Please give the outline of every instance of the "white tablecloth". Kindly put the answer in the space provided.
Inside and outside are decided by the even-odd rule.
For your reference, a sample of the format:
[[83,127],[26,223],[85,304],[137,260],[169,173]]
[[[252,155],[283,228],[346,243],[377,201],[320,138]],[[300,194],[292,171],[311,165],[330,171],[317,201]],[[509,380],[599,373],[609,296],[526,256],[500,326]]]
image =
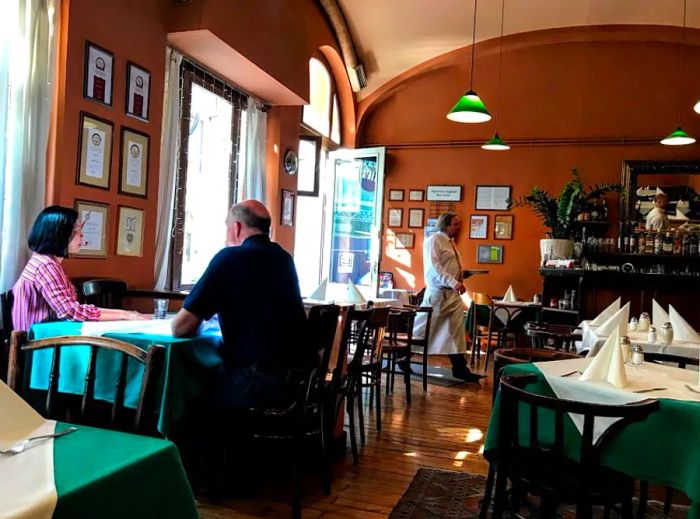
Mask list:
[[406,305],[410,304],[409,296],[416,294],[416,291],[412,290],[398,289],[379,289],[379,296],[386,299],[399,301],[402,305]]

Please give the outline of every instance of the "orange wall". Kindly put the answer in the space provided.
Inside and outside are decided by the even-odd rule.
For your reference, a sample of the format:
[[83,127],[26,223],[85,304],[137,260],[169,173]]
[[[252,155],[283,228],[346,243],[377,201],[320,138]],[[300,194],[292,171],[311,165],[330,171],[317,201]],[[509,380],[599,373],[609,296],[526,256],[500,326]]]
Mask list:
[[[505,39],[502,70],[500,134],[506,139],[521,143],[505,153],[481,150],[477,145],[491,137],[495,129],[494,122],[476,125],[453,123],[444,117],[466,87],[468,75],[466,53],[455,55],[451,63],[443,63],[430,70],[416,70],[413,75],[375,99],[372,105],[359,107],[364,114],[358,133],[358,146],[388,145],[385,193],[392,189],[424,189],[429,184],[463,184],[465,196],[456,209],[466,222],[458,245],[467,268],[487,268],[491,273],[469,279],[467,288],[501,295],[511,282],[519,297],[530,297],[540,289],[538,240],[544,236],[544,227],[529,209],[515,209],[514,238],[511,242],[493,240],[494,212],[474,211],[476,184],[512,185],[514,197],[526,194],[534,184],[557,193],[576,165],[586,184],[619,181],[623,159],[679,160],[700,158],[697,145],[678,148],[655,143],[678,125],[678,45],[672,43],[678,34],[667,29],[658,30],[659,41],[653,41],[656,28],[644,28],[615,36],[629,41],[610,41],[610,33],[601,38],[601,28],[551,31],[551,42],[547,45],[548,34],[533,33]],[[417,230],[415,250],[397,252],[386,228],[381,270],[394,271],[398,287],[422,287],[422,230]],[[495,116],[497,106],[498,48],[491,41],[477,47],[475,88]],[[684,66],[683,125],[690,134],[700,137],[700,117],[691,110],[700,95],[700,76],[691,73],[700,66],[700,50],[688,44]],[[499,265],[475,263],[477,243],[504,245],[504,263]],[[468,240],[469,214],[489,214],[488,240]],[[429,208],[428,203],[389,202],[387,197],[384,208],[404,208],[404,233],[407,229],[407,210],[411,207]],[[567,145],[551,145],[554,139],[601,141],[597,144],[580,142]],[[623,139],[643,139],[649,143],[624,146]],[[530,140],[549,140],[549,145],[525,143]],[[615,207],[617,198],[609,194],[608,202]],[[697,32],[685,40],[697,42]]]

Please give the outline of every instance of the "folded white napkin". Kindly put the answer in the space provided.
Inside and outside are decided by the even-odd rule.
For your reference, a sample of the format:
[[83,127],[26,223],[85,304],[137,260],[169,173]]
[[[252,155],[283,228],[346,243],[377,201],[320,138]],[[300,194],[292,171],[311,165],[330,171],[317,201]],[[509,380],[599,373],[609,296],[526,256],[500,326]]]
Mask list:
[[626,335],[629,318],[630,303],[628,302],[619,310],[609,318],[595,330],[595,334],[599,337],[609,336],[613,334],[613,330],[617,330],[620,336]]
[[700,344],[700,336],[689,324],[675,309],[672,305],[669,305],[670,321],[672,325],[674,333],[674,340],[678,340],[687,342],[691,342]]
[[669,321],[669,316],[668,314],[655,299],[652,299],[652,323],[657,329],[661,327],[664,323]]
[[689,218],[678,209],[676,209],[676,213],[675,214],[672,218],[676,220],[689,220]]
[[307,298],[320,301],[325,301],[328,282],[328,278],[325,278],[322,282]]
[[609,319],[613,315],[620,310],[621,302],[621,297],[619,297],[614,301],[606,308],[596,317],[591,321],[590,320],[590,325],[595,326],[599,326]]
[[502,300],[502,301],[507,302],[516,302],[518,301],[516,296],[515,295],[511,284],[508,288]]
[[628,384],[622,353],[618,328],[614,328],[612,333],[591,363],[581,376],[579,380],[584,381],[606,381],[619,388],[625,388]]
[[352,281],[353,280],[348,279],[347,294],[346,302],[351,303],[355,303],[359,304],[367,302],[356,286]]

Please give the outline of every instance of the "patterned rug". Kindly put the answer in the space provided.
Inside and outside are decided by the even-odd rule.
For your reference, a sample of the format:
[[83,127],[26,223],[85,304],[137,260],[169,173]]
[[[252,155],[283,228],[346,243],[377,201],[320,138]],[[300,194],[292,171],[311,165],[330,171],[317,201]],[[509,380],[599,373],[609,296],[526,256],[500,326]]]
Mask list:
[[[411,484],[391,513],[389,519],[470,519],[479,517],[480,504],[483,494],[486,481],[485,476],[461,472],[424,468],[418,470]],[[656,501],[649,501],[645,517],[651,519],[686,518],[688,511],[688,506],[673,505],[669,516],[663,515],[663,503]],[[558,512],[561,519],[572,519],[576,517],[575,506],[561,508]],[[524,507],[519,513],[522,518],[539,518],[538,510]],[[593,518],[603,518],[602,507],[594,507]],[[636,498],[635,500],[635,517],[636,515]],[[613,511],[612,517],[616,517]]]

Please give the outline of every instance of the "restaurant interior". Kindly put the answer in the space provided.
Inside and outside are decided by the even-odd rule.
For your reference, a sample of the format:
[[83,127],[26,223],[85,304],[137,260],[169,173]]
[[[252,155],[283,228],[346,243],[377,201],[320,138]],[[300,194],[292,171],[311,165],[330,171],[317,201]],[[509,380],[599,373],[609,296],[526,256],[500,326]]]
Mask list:
[[0,27],[0,305],[0,518],[319,518],[700,517],[700,450],[694,459],[700,424],[700,151],[700,0],[3,0]]

